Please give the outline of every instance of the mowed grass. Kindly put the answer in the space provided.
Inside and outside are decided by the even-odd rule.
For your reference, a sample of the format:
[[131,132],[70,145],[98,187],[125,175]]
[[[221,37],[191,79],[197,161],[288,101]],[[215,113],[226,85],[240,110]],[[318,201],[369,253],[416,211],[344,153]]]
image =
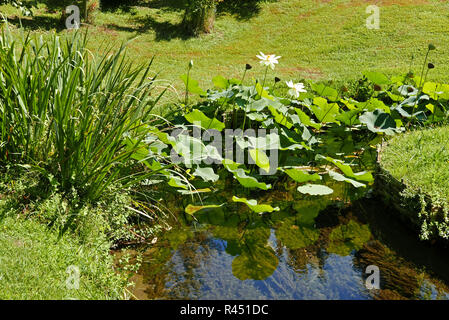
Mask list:
[[[159,84],[172,83],[182,98],[183,85],[178,76],[185,73],[189,60],[195,61],[192,77],[200,81],[200,85],[206,88],[212,86],[211,78],[216,75],[241,78],[245,64],[250,63],[255,67],[246,79],[263,77],[264,68],[258,65],[256,54],[261,51],[267,54],[272,53],[282,56],[280,63],[274,72],[268,73],[272,80],[276,75],[284,80],[300,80],[304,79],[348,81],[359,78],[364,70],[377,70],[390,75],[408,72],[410,67],[419,73],[429,43],[434,43],[438,49],[432,53],[430,60],[437,66],[429,75],[430,79],[449,82],[449,75],[447,71],[449,40],[449,2],[441,0],[377,0],[368,2],[364,0],[282,0],[256,3],[219,10],[214,33],[191,39],[184,34],[181,24],[183,10],[179,0],[140,0],[133,6],[103,10],[96,15],[95,25],[89,27],[90,46],[93,51],[103,50],[104,46],[118,46],[123,40],[134,39],[129,46],[130,57],[137,62],[150,61],[152,56],[156,56],[153,70],[160,72],[160,79],[168,80]],[[23,20],[24,27],[43,33],[60,25],[58,13],[48,13],[42,5],[33,20]],[[376,4],[380,9],[380,30],[367,29],[366,20],[370,14],[366,12],[367,5]],[[4,5],[0,10],[8,15],[17,26],[19,22],[14,16],[17,10]],[[62,34],[68,31],[59,30]]]
[[[109,255],[107,248],[98,248],[98,244],[86,245],[80,245],[75,237],[68,234],[58,241],[58,234],[49,230],[46,226],[35,221],[12,217],[7,217],[0,220],[0,299],[43,299],[47,300],[76,299],[117,299],[122,296],[124,287],[119,277],[112,268],[112,259]],[[74,278],[69,278],[73,274],[70,265],[79,268],[80,273],[78,290]]]
[[449,126],[438,128],[416,131],[399,135],[390,140],[387,146],[383,151],[381,157],[381,164],[387,170],[397,179],[402,181],[416,191],[421,191],[433,197],[449,201]]

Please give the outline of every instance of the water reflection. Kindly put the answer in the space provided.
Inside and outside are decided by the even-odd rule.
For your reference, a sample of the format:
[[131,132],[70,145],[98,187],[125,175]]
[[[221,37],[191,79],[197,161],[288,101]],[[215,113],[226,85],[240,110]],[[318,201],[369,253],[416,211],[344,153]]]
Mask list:
[[[445,280],[423,270],[430,265],[400,253],[407,249],[388,239],[412,239],[411,234],[392,223],[394,230],[390,230],[377,221],[386,221],[383,216],[369,212],[367,202],[373,200],[363,200],[345,209],[334,199],[281,201],[270,199],[283,210],[267,215],[260,215],[243,210],[239,205],[234,208],[219,208],[201,211],[193,217],[186,216],[181,225],[165,234],[163,239],[145,252],[143,266],[137,279],[136,295],[141,299],[433,299],[449,297]],[[365,286],[365,267],[373,264],[379,267],[381,275],[381,290],[368,290]],[[405,245],[410,250],[420,250],[432,260],[447,266],[447,255],[435,254],[430,256],[428,251],[412,241]]]

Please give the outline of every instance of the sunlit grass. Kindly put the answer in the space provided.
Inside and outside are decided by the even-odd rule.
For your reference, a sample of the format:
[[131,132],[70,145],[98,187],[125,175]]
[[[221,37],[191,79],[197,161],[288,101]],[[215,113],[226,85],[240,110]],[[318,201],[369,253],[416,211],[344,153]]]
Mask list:
[[[19,218],[8,217],[0,220],[0,299],[119,299],[123,293],[123,285],[112,267],[112,259],[108,254],[108,250],[96,243],[81,245],[76,237],[68,234],[58,241],[58,233],[48,230],[46,226],[39,223],[34,220],[26,220]],[[78,268],[80,272],[78,287],[75,281],[70,280],[70,266]],[[69,285],[65,283],[69,279]]]
[[[192,58],[196,64],[191,76],[200,81],[201,86],[211,85],[211,75],[221,74],[230,77],[241,77],[245,63],[257,64],[256,55],[259,51],[281,55],[280,64],[271,77],[276,75],[285,80],[295,79],[334,80],[344,81],[359,78],[363,70],[371,69],[391,75],[408,71],[410,63],[413,69],[418,70],[429,42],[434,43],[438,49],[431,57],[437,68],[428,76],[433,80],[448,81],[449,75],[444,67],[449,57],[446,51],[449,43],[448,2],[439,0],[419,1],[408,0],[376,2],[380,9],[380,30],[368,30],[364,24],[368,15],[365,11],[368,4],[361,0],[318,1],[314,0],[289,0],[260,3],[260,10],[246,19],[224,12],[218,16],[214,33],[197,38],[186,38],[179,25],[183,14],[176,0],[163,2],[148,0],[145,6],[134,6],[127,10],[106,11],[96,14],[96,25],[90,27],[90,48],[94,50],[102,43],[119,43],[125,39],[136,37],[129,47],[130,55],[135,61],[142,62],[156,55],[155,70],[162,72],[160,78],[173,81],[178,91],[184,90],[178,75],[184,74],[188,63]],[[41,28],[38,32],[43,32],[49,28],[44,22],[52,18],[56,19],[57,15],[46,13],[42,7],[35,16],[47,17],[31,25],[34,29]],[[263,67],[253,69],[249,76],[260,77]],[[2,7],[2,11],[12,14],[15,9]],[[239,14],[250,14],[247,9]],[[411,64],[411,55],[417,58]],[[54,20],[49,26],[54,28]]]
[[416,131],[397,136],[390,141],[385,149],[382,153],[381,162],[383,167],[399,180],[403,180],[406,184],[416,190],[420,190],[431,196],[438,196],[443,198],[449,200],[449,127],[440,127],[442,128],[429,129],[422,131]]

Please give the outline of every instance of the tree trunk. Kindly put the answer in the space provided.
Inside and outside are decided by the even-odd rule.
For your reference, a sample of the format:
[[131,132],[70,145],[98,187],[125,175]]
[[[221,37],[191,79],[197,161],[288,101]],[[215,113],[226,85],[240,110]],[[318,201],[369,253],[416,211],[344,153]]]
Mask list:
[[188,6],[186,9],[183,23],[187,31],[195,36],[206,33],[211,33],[213,29],[215,20],[216,10],[216,4],[204,7],[198,7]]

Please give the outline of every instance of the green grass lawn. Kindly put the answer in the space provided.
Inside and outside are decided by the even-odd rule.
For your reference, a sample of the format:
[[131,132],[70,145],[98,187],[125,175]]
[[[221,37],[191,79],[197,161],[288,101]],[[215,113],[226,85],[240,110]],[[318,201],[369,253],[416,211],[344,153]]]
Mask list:
[[[108,248],[98,248],[98,243],[87,245],[81,245],[74,236],[68,234],[58,241],[58,234],[48,230],[46,226],[39,223],[34,220],[25,220],[21,218],[8,217],[0,219],[0,299],[101,299],[119,299],[123,293],[123,284],[112,268],[112,259],[108,253]],[[76,266],[80,272],[78,290],[70,277],[71,271],[70,266]],[[69,285],[66,284],[67,278]]]
[[419,190],[433,197],[444,199],[449,202],[449,127],[445,127],[416,131],[399,135],[390,140],[387,147],[383,150],[381,160],[382,166],[392,174],[397,180],[402,180],[409,186],[415,190]]
[[[188,62],[193,58],[195,66],[191,77],[200,80],[200,85],[207,87],[212,85],[211,78],[219,74],[230,77],[240,77],[246,62],[258,67],[251,70],[251,76],[262,77],[263,71],[255,56],[259,51],[283,56],[272,77],[276,75],[285,80],[294,79],[333,80],[344,81],[359,78],[363,70],[378,70],[390,75],[407,72],[410,66],[416,71],[420,69],[428,43],[433,42],[438,49],[433,52],[430,59],[437,67],[428,75],[431,80],[449,81],[447,66],[449,39],[449,5],[447,1],[433,0],[384,0],[374,1],[380,8],[380,30],[368,30],[364,22],[369,15],[365,11],[369,3],[363,0],[338,0],[330,1],[308,0],[281,0],[277,2],[262,2],[242,9],[220,10],[214,33],[197,38],[189,38],[185,36],[180,25],[183,13],[178,0],[149,0],[138,2],[140,6],[132,6],[125,9],[105,10],[97,14],[95,26],[90,26],[89,33],[92,50],[113,44],[118,46],[122,40],[135,38],[129,47],[132,59],[139,62],[149,61],[152,56],[157,55],[153,71],[161,71],[161,79],[169,80],[179,92],[184,87],[178,77],[185,72]],[[58,26],[58,15],[47,11],[42,6],[37,12],[33,21],[24,20],[22,25],[38,32],[45,32]],[[8,15],[14,24],[19,24],[14,17],[18,10],[4,5],[0,10]],[[411,62],[412,54],[416,58]]]

